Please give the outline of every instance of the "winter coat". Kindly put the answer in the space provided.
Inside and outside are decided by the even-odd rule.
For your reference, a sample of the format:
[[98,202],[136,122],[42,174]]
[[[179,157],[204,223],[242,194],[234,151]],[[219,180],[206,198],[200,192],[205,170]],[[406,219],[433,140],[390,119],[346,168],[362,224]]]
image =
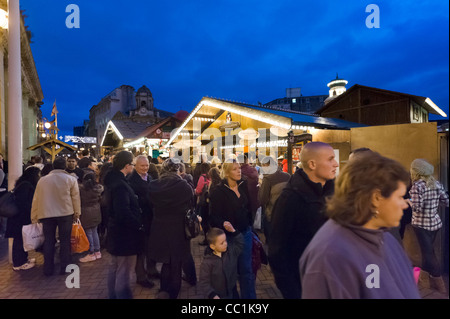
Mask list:
[[328,220],[316,234],[306,249],[300,260],[299,265],[302,284],[302,298],[309,299],[421,299],[420,295],[413,276],[413,268],[411,262],[402,247],[394,237],[384,229],[375,230],[353,225],[341,225],[332,220]]
[[54,169],[47,175],[40,178],[35,191],[32,204],[31,215],[31,220],[34,221],[40,219],[73,215],[75,219],[80,217],[81,211],[81,203],[77,179],[64,170],[58,169]]
[[271,221],[272,210],[276,202],[282,191],[287,184],[291,176],[287,173],[277,169],[276,173],[264,175],[258,195],[261,205],[265,208],[264,212],[266,217],[268,221]]
[[195,189],[194,185],[193,176],[190,174],[186,174],[186,173],[182,175],[182,178],[187,181],[190,186],[194,189]]
[[322,188],[322,183],[313,183],[302,169],[298,169],[292,176],[276,202],[272,212],[272,228],[268,248],[268,258],[277,286],[281,292],[285,299],[297,299],[301,297],[301,288],[298,265],[298,261],[301,255],[315,234],[319,229],[327,220],[325,213],[325,203],[326,197],[331,196],[334,192],[334,180],[327,181]]
[[239,255],[240,255],[243,249],[244,243],[243,235],[237,231],[229,234],[232,238],[228,243],[228,247],[226,252],[222,253],[221,257],[215,255],[210,247],[205,248],[205,255],[201,264],[200,268],[199,283],[198,281],[199,292],[203,295],[205,299],[213,299],[216,295],[223,299],[233,299],[233,289],[236,285],[238,277],[237,264]]
[[198,181],[201,175],[201,163],[197,163],[194,168],[193,175],[193,179],[194,187],[196,187],[198,183]]
[[5,237],[13,238],[22,236],[22,226],[26,225],[31,224],[31,209],[35,188],[31,183],[27,181],[23,181],[15,187],[14,191],[15,199],[16,204],[19,209],[18,215],[8,218],[7,223]]
[[81,213],[80,220],[83,228],[86,229],[93,228],[99,225],[102,220],[100,204],[101,198],[102,193],[104,189],[102,185],[98,184],[93,187],[93,189],[86,189],[81,182],[79,188],[80,188],[81,208]]
[[152,218],[153,218],[153,211],[149,192],[150,182],[152,179],[149,174],[147,177],[147,181],[143,180],[141,176],[140,176],[135,169],[127,178],[130,185],[133,189],[138,198],[139,205],[141,209],[142,213],[143,222],[144,228],[144,232],[148,235],[150,230]]
[[257,209],[261,206],[258,198],[259,186],[259,174],[255,167],[248,164],[241,165],[241,172],[244,177],[247,181],[248,193],[251,207],[252,221],[255,217]]
[[144,237],[142,220],[142,216],[137,197],[122,172],[113,168],[107,175],[104,180],[105,186],[105,191],[108,195],[107,211],[108,213],[107,249],[110,254],[117,256],[129,256],[139,254],[143,248]]
[[248,194],[247,181],[245,180],[238,181],[238,188],[240,195],[239,199],[235,193],[228,185],[227,179],[223,179],[222,181],[209,195],[210,203],[209,201],[210,223],[211,227],[215,227],[224,229],[223,224],[225,221],[229,221],[235,229],[241,232],[245,231],[253,224],[253,220],[251,212],[251,205]]
[[67,172],[71,175],[77,178],[78,182],[82,183],[81,182],[83,179],[84,174],[83,170],[78,167],[76,167],[76,168],[72,170],[67,168],[64,170]]
[[185,261],[190,255],[190,240],[185,237],[185,216],[188,208],[194,206],[194,192],[191,186],[183,179],[175,173],[163,173],[158,180],[152,180],[149,187],[150,197],[153,207],[153,219],[150,231],[149,246],[149,250],[150,258],[158,262],[167,263]]

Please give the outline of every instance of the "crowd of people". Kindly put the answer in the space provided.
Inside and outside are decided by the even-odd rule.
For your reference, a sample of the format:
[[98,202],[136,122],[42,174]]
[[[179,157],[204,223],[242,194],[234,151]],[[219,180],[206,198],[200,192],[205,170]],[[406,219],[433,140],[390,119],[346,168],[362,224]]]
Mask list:
[[[302,148],[299,165],[293,175],[286,173],[276,159],[269,156],[253,161],[245,154],[229,157],[222,163],[202,162],[192,166],[175,158],[153,158],[122,151],[109,158],[95,159],[86,154],[58,157],[49,165],[37,156],[24,166],[24,173],[16,182],[14,191],[21,213],[7,220],[5,236],[13,239],[13,270],[20,271],[33,268],[35,263],[23,249],[21,227],[31,223],[42,222],[45,239],[42,249],[44,257],[44,275],[50,276],[57,272],[64,273],[66,266],[72,262],[70,237],[73,222],[80,220],[89,241],[89,248],[79,262],[94,262],[102,257],[101,249],[105,248],[111,257],[108,267],[108,294],[111,299],[133,298],[130,279],[135,275],[138,284],[151,289],[156,278],[160,280],[159,298],[177,299],[183,279],[196,286],[204,298],[256,299],[254,256],[254,223],[257,218],[264,235],[269,265],[281,294],[287,299],[312,298],[420,298],[411,262],[402,245],[403,230],[409,216],[420,247],[422,258],[420,280],[440,292],[446,293],[439,262],[434,251],[434,240],[442,224],[438,212],[439,205],[449,206],[449,197],[442,185],[433,178],[434,167],[424,159],[413,160],[409,172],[399,163],[367,148],[354,150],[345,166],[336,178],[338,166],[332,146],[325,143],[311,141]],[[206,247],[198,275],[191,252],[191,240],[185,234],[185,213],[191,207],[196,207],[203,230],[201,245]],[[367,267],[376,265],[380,277],[369,285]],[[54,266],[55,245],[58,240],[60,263],[58,270]],[[6,166],[0,156],[0,169]]]

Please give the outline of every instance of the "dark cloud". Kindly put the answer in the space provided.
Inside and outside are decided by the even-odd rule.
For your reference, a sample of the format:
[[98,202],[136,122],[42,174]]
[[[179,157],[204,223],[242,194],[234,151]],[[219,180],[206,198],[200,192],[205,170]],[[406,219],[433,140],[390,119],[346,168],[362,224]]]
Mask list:
[[[265,102],[284,96],[286,87],[301,87],[304,95],[328,94],[327,82],[334,78],[337,72],[349,81],[349,87],[355,83],[429,97],[448,114],[448,1],[423,1],[419,3],[379,0],[381,29],[368,29],[365,24],[367,3],[359,0],[333,1],[276,1],[234,0],[152,1],[136,0],[125,3],[117,0],[76,1],[49,0],[45,1],[21,0],[21,6],[28,16],[26,23],[34,35],[32,49],[45,97],[43,111],[49,113],[55,98],[61,112],[59,121],[63,131],[71,132],[73,126],[80,125],[89,115],[89,109],[113,89],[123,84],[129,84],[137,88],[145,84],[152,90],[157,107],[177,112],[180,108],[191,111],[201,98],[206,95],[245,101],[250,103]],[[81,14],[81,29],[69,29],[65,27],[66,6],[71,3],[79,4]]]

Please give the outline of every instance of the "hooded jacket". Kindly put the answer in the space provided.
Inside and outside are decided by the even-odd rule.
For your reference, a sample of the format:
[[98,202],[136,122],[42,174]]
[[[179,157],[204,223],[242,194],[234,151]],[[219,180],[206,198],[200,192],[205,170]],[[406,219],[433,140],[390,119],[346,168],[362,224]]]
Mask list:
[[141,212],[137,197],[121,171],[113,169],[105,176],[105,190],[107,194],[107,212],[108,216],[107,249],[110,254],[117,256],[127,256],[136,255],[142,251],[143,247],[143,228]]
[[30,215],[33,196],[35,191],[35,187],[28,181],[23,181],[16,186],[14,190],[15,200],[16,204],[19,209],[19,213],[15,216],[8,218],[6,226],[6,230],[5,237],[17,237],[22,236],[22,227],[31,223],[31,219]]
[[216,295],[223,299],[233,299],[233,290],[236,284],[238,278],[237,267],[238,258],[243,249],[244,243],[243,235],[237,231],[233,233],[229,233],[232,239],[228,242],[228,247],[226,252],[222,253],[221,257],[214,254],[212,249],[208,246],[205,250],[205,255],[201,264],[200,269],[199,282],[198,284],[200,293],[207,299],[213,299]]
[[81,213],[80,220],[83,228],[87,229],[95,227],[99,225],[102,220],[100,204],[101,196],[104,189],[102,185],[98,184],[94,185],[93,189],[87,189],[81,182],[79,187],[81,202]]
[[268,253],[269,263],[273,272],[276,284],[285,299],[297,299],[301,298],[301,286],[298,267],[298,262],[301,255],[319,228],[326,222],[327,218],[324,211],[326,197],[331,196],[334,192],[334,180],[327,181],[322,187],[322,183],[315,183],[311,181],[306,173],[302,169],[298,169],[288,182],[278,198],[272,211],[272,231],[270,237]]
[[410,261],[401,245],[391,234],[384,229],[375,230],[353,225],[341,225],[332,220],[328,220],[316,234],[300,259],[299,266],[302,284],[302,299],[420,299],[420,295],[413,276],[413,268]]
[[175,173],[163,173],[158,180],[151,180],[149,188],[150,197],[153,207],[153,218],[150,231],[149,246],[150,257],[155,261],[166,263],[186,260],[189,256],[190,252],[190,240],[186,238],[184,229],[186,212],[189,207],[194,205],[194,192],[191,186],[183,179]]

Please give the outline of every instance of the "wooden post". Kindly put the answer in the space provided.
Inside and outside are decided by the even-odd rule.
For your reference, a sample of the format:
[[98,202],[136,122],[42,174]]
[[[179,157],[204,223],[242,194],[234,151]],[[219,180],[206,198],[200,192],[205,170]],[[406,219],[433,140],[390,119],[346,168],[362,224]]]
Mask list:
[[292,151],[294,142],[294,134],[292,130],[288,132],[288,143],[287,152],[288,168],[288,172],[291,176],[292,175],[293,167]]

